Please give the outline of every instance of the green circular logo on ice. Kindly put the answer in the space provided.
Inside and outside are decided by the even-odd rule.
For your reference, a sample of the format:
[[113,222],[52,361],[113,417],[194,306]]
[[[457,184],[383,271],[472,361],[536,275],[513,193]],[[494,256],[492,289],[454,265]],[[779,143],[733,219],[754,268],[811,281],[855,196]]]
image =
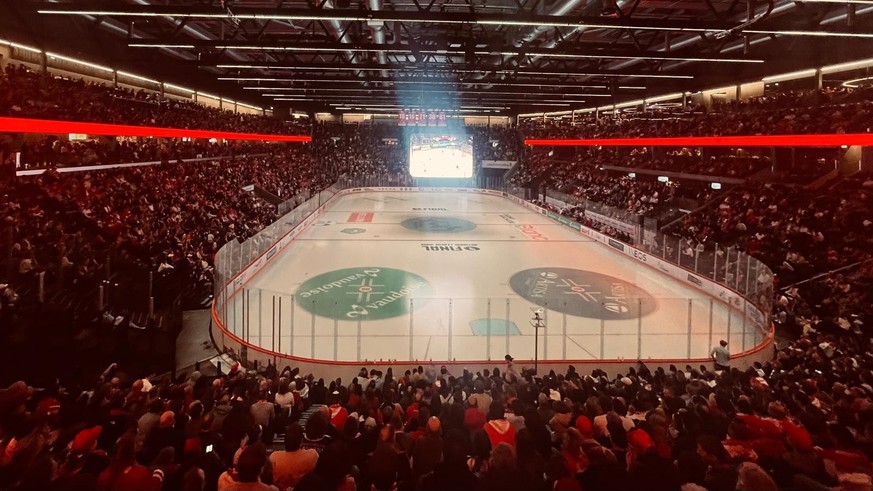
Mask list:
[[318,275],[302,283],[295,293],[296,301],[300,307],[316,315],[339,320],[378,320],[400,316],[409,312],[410,299],[417,299],[430,296],[432,291],[430,283],[419,275],[398,269],[370,267],[361,267],[336,270]]
[[402,226],[407,229],[419,232],[432,233],[458,233],[471,231],[476,228],[476,224],[470,221],[454,217],[448,217],[430,216],[428,217],[418,217],[407,219],[401,222]]
[[640,315],[647,315],[657,308],[656,300],[646,291],[630,283],[611,276],[582,270],[567,268],[534,268],[518,272],[510,278],[510,286],[518,294],[532,303],[556,311],[576,316],[607,320],[633,319]]

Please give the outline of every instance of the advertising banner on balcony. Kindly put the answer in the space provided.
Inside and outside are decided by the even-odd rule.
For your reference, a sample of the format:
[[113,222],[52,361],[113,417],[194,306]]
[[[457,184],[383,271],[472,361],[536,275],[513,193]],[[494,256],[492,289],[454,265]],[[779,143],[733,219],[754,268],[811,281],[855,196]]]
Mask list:
[[516,161],[504,160],[481,160],[482,168],[501,169],[507,170],[512,168]]

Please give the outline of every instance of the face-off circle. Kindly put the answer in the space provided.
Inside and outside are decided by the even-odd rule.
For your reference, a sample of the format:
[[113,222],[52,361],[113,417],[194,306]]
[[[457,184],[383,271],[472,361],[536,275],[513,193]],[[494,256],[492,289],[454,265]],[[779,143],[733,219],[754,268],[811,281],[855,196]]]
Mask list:
[[432,287],[427,280],[416,274],[394,268],[361,267],[341,269],[320,274],[302,283],[295,293],[295,300],[301,308],[316,315],[339,320],[378,320],[400,316],[409,313],[410,299],[416,299],[416,306],[423,304],[432,293]]
[[475,223],[467,220],[454,217],[431,216],[410,218],[401,222],[401,226],[409,230],[425,233],[459,233],[472,231],[477,227]]
[[628,282],[608,275],[570,268],[532,268],[515,273],[510,279],[510,286],[518,295],[535,304],[552,310],[576,316],[607,320],[633,319],[640,315],[647,315],[657,310],[657,302],[648,292]]

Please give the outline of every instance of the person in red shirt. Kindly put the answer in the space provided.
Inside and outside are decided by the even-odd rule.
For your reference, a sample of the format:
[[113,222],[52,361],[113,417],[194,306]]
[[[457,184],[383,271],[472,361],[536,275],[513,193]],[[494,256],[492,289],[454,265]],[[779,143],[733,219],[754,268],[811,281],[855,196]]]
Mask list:
[[515,449],[516,441],[515,429],[509,421],[505,419],[503,404],[497,401],[493,401],[489,409],[488,421],[483,428],[489,439],[492,449],[501,443],[506,443]]
[[164,474],[158,471],[153,472],[146,467],[136,463],[135,454],[135,437],[133,433],[126,433],[119,440],[116,446],[115,453],[108,468],[98,476],[97,487],[98,491],[157,491],[161,489]]

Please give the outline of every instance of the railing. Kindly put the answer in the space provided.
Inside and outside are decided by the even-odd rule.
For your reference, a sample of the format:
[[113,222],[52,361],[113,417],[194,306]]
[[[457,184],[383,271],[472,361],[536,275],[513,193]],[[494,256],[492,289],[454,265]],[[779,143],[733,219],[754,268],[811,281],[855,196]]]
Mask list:
[[[362,191],[361,180],[342,179],[328,189],[315,194],[266,229],[242,244],[235,242],[225,245],[216,256],[216,293],[213,308],[216,344],[243,359],[260,360],[294,359],[295,363],[352,366],[367,361],[404,360],[414,362],[465,360],[468,364],[502,359],[507,352],[520,359],[592,361],[597,360],[707,360],[712,345],[725,338],[737,356],[758,353],[771,339],[769,316],[772,299],[772,272],[763,264],[733,249],[698,250],[689,256],[678,239],[654,234],[647,235],[642,248],[634,248],[564,218],[560,223],[617,251],[638,264],[638,281],[658,282],[667,274],[687,286],[704,293],[672,298],[655,298],[634,288],[631,283],[605,283],[590,295],[582,290],[599,314],[591,315],[579,311],[580,305],[554,295],[541,302],[520,295],[486,298],[435,298],[426,281],[408,282],[391,291],[389,268],[349,268],[336,278],[328,278],[307,287],[323,292],[360,282],[366,294],[368,282],[386,285],[391,315],[374,314],[382,305],[347,301],[341,296],[324,296],[299,288],[295,294],[254,287],[247,283],[302,230],[319,219],[321,208],[334,196]],[[466,188],[465,192],[505,196],[546,216],[551,213],[525,201],[525,189],[487,190]],[[397,184],[371,178],[364,180],[366,187],[403,190]],[[529,323],[537,307],[541,307],[545,327],[535,330]]]

